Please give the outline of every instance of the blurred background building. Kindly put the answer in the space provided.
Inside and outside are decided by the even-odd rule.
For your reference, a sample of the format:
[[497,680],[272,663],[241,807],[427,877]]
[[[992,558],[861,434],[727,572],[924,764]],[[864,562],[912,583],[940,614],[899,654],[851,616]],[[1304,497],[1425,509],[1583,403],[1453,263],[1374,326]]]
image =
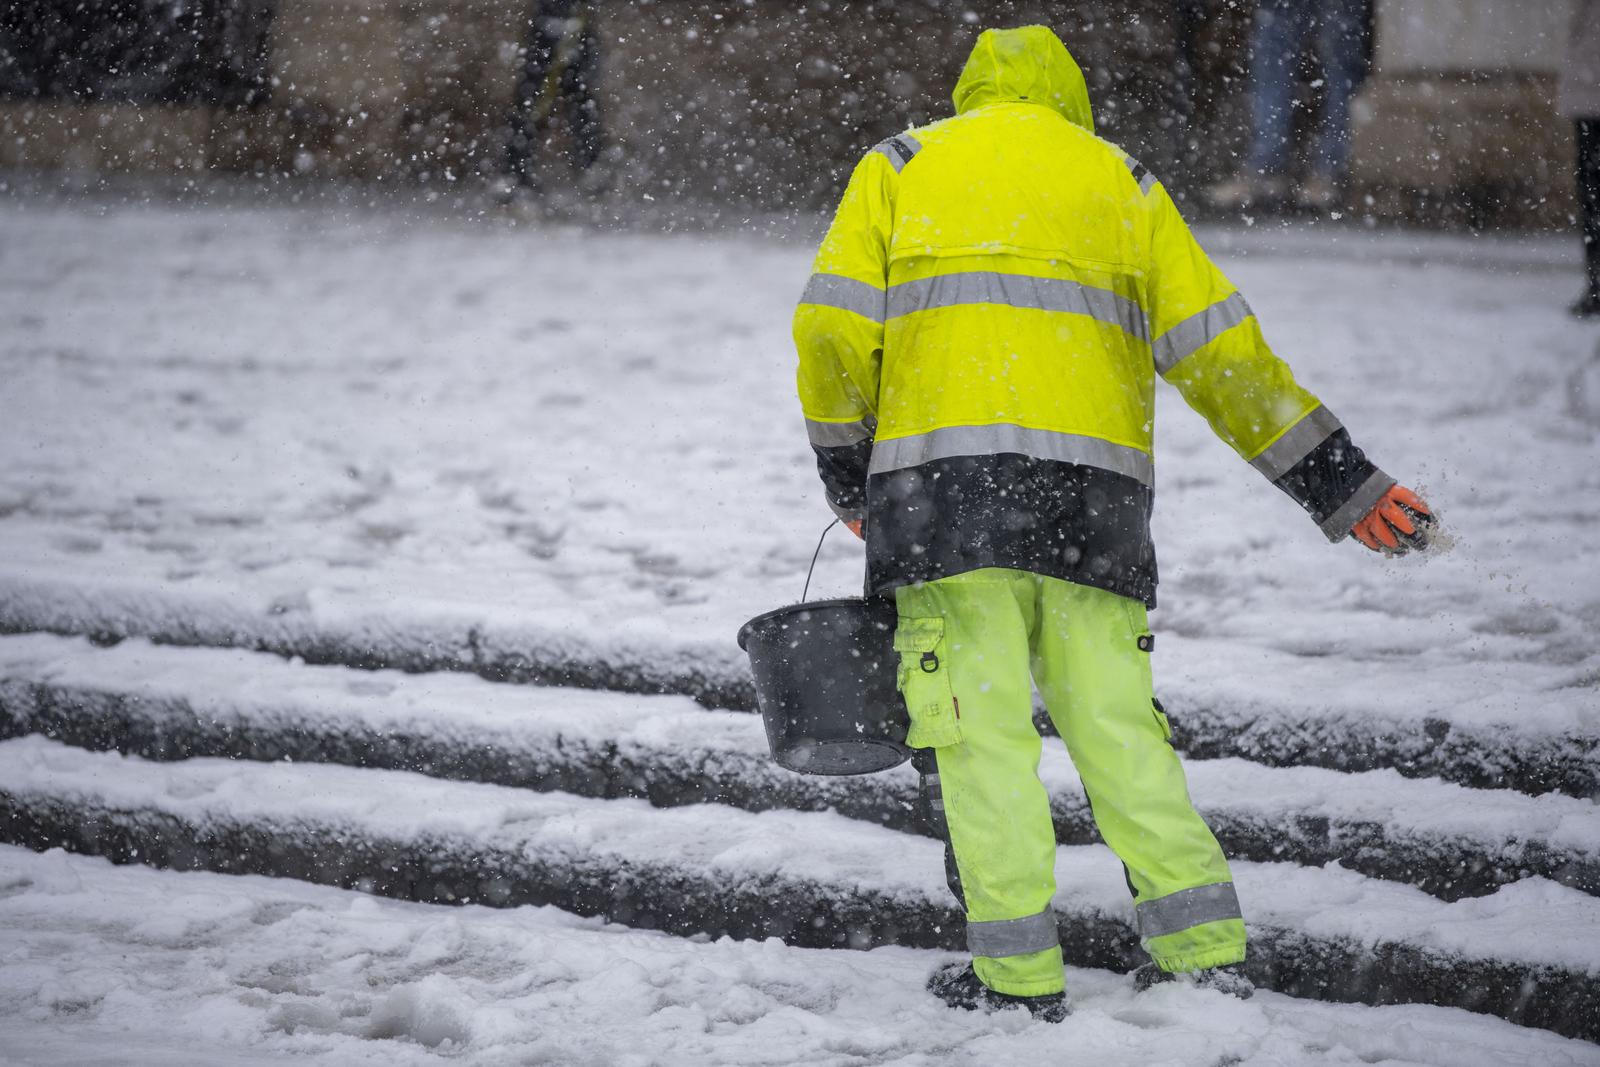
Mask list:
[[[951,3],[944,0],[599,0],[582,6],[599,50],[593,89],[616,194],[691,199],[761,210],[826,207],[858,154],[888,134],[949,113],[949,93],[973,37],[985,26],[1041,22],[1055,27],[1088,74],[1102,133],[1143,160],[1183,197],[1234,172],[1248,136],[1248,36],[1255,0],[1065,0],[1058,2]],[[12,0],[0,10],[0,167],[75,171],[325,177],[477,187],[505,167],[507,114],[526,75],[531,0],[82,0]],[[1360,209],[1377,217],[1472,225],[1568,225],[1573,212],[1571,124],[1556,117],[1556,74],[1574,0],[1372,0],[1372,69],[1354,105],[1351,179]],[[562,152],[572,132],[558,112],[545,133]],[[1301,78],[1308,101],[1317,93],[1317,71],[1309,66]]]

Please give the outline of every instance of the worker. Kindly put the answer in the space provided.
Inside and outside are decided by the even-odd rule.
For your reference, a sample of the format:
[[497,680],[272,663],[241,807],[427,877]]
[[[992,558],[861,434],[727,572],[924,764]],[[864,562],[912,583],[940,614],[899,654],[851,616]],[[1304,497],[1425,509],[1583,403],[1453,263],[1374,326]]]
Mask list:
[[1150,535],[1154,377],[1160,373],[1237,453],[1306,510],[1327,537],[1394,554],[1426,546],[1434,523],[1426,504],[1373,465],[1335,417],[1272,354],[1249,304],[1200,249],[1159,180],[1135,159],[1096,136],[1084,76],[1053,32],[1033,26],[982,33],[954,90],[956,116],[888,138],[863,156],[853,172],[794,317],[800,402],[830,507],[866,542],[868,594],[895,597],[899,680],[929,813],[946,838],[972,961],[937,970],[928,988],[951,1005],[984,1010],[1019,1005],[1052,1022],[1067,1014],[1061,945],[1051,908],[1056,841],[1046,793],[1037,775],[1042,741],[1032,722],[1031,675],[1081,777],[1101,835],[1125,865],[1142,945],[1154,962],[1139,973],[1141,987],[1173,976],[1246,995],[1246,931],[1226,858],[1191,801],[1165,716],[1153,699],[1148,608],[1155,605],[1156,565]]

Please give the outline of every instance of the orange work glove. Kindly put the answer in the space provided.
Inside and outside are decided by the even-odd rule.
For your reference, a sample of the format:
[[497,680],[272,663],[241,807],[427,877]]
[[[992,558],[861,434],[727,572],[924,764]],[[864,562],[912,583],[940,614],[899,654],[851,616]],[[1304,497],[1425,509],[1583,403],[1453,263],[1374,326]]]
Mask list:
[[1368,548],[1389,555],[1401,555],[1411,550],[1424,550],[1430,542],[1437,520],[1425,503],[1412,491],[1397,484],[1389,489],[1369,513],[1355,524],[1350,534]]
[[859,539],[864,540],[864,520],[845,520],[844,525]]

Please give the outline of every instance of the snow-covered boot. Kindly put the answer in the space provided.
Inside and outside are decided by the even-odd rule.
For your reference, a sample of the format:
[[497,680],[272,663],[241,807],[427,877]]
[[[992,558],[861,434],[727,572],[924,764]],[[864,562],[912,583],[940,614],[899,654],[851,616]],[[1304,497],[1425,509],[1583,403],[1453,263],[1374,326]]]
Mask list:
[[927,989],[953,1008],[989,1012],[1011,1007],[1025,1007],[1035,1018],[1055,1024],[1062,1021],[1071,1013],[1064,992],[1034,996],[1023,996],[1000,993],[983,985],[970,964],[950,963],[936,970],[928,980]]
[[1236,964],[1207,968],[1192,972],[1175,973],[1162,970],[1154,962],[1143,964],[1134,974],[1135,991],[1143,992],[1157,985],[1175,981],[1183,981],[1198,988],[1210,989],[1244,1000],[1250,999],[1254,992],[1254,985],[1244,973],[1241,966]]

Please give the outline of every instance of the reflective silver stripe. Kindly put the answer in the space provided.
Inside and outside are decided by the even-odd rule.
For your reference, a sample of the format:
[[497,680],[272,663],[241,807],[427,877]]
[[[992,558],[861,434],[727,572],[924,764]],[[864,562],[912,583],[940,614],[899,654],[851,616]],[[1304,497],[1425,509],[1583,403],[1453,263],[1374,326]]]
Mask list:
[[922,147],[919,142],[908,134],[902,133],[879,143],[871,151],[884,155],[889,161],[894,170],[898,173]]
[[1153,353],[1157,371],[1164,376],[1180,361],[1209,343],[1224,332],[1252,317],[1253,312],[1241,294],[1236,292],[1225,299],[1186,319],[1170,329],[1153,343]]
[[1353,526],[1371,510],[1396,482],[1380,470],[1376,470],[1351,496],[1347,501],[1321,523],[1321,529],[1330,541],[1339,541],[1352,531]]
[[1147,195],[1156,183],[1155,177],[1137,160],[1130,156],[1123,160],[1137,182],[1142,193]]
[[1326,407],[1318,406],[1293,425],[1254,459],[1249,462],[1270,481],[1276,481],[1303,459],[1335,432],[1342,428],[1342,424]]
[[938,774],[923,775],[922,783],[929,799],[931,808],[936,812],[944,812],[944,806],[940,778]]
[[855,313],[879,323],[883,323],[886,297],[884,290],[866,283],[838,275],[826,274],[814,274],[809,279],[799,303],[831,307]]
[[1153,483],[1153,459],[1141,450],[1092,437],[1055,431],[1032,429],[1008,423],[978,426],[952,426],[912,436],[876,441],[868,473],[877,474],[917,466],[928,462],[960,456],[977,456],[1013,453],[1040,459],[1087,465],[1122,474],[1150,487]]
[[873,423],[868,419],[845,422],[825,422],[806,419],[806,425],[808,440],[812,445],[820,447],[845,447],[870,439],[873,435]]
[[1065,280],[983,271],[942,275],[900,283],[888,289],[888,318],[943,307],[973,304],[998,304],[1012,307],[1080,314],[1120,328],[1141,340],[1149,341],[1148,322],[1142,310],[1136,303],[1113,292]]
[[1136,909],[1137,925],[1141,937],[1146,939],[1177,933],[1204,923],[1242,917],[1233,883],[1223,882],[1184,890],[1138,904]]
[[1055,918],[1050,909],[1037,914],[1018,919],[977,922],[968,922],[966,930],[967,946],[972,955],[991,958],[1007,957],[1042,951],[1059,945],[1059,935]]

